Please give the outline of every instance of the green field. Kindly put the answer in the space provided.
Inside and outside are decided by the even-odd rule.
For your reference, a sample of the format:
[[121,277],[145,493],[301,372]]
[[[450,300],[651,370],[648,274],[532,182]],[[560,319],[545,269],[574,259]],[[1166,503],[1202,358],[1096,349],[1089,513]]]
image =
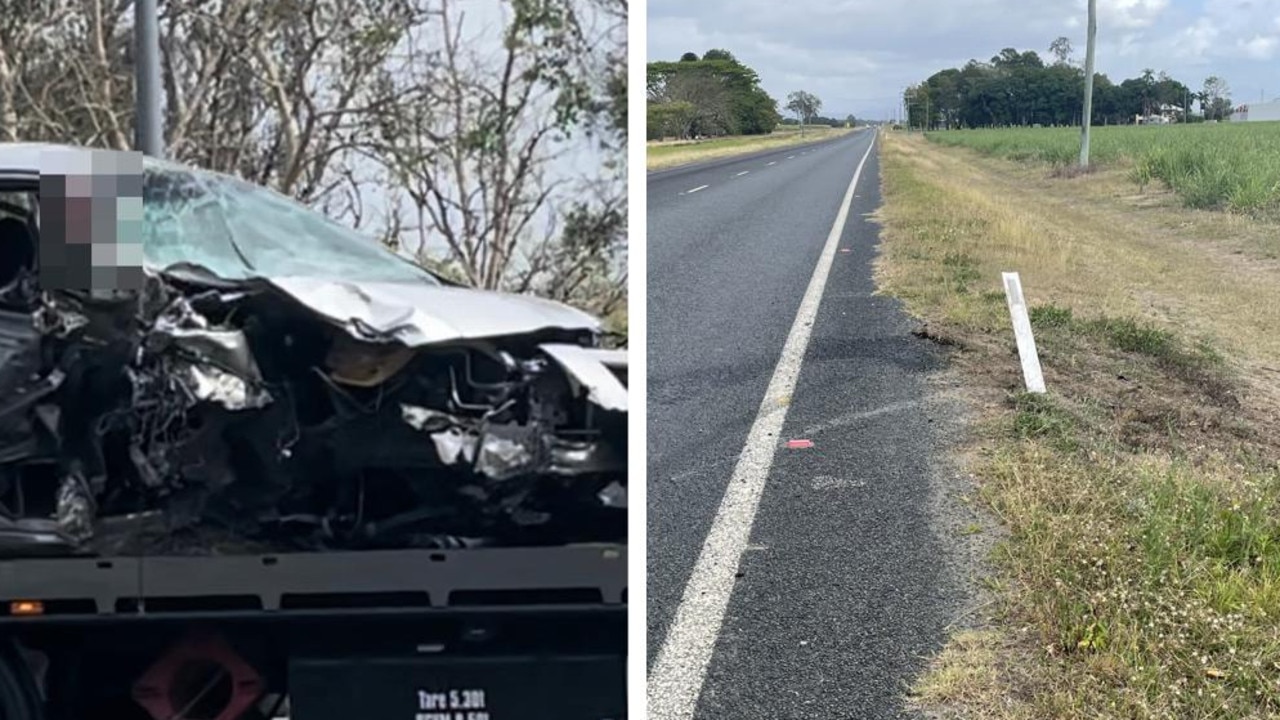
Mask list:
[[[1095,128],[1091,142],[1091,160],[1096,164],[1129,166],[1132,179],[1142,187],[1157,180],[1164,183],[1191,207],[1263,214],[1280,213],[1280,123],[1254,123],[1250,124],[1200,124],[1181,126],[1116,126]],[[968,147],[987,154],[1018,161],[1042,162],[1065,167],[1078,161],[1080,130],[1072,128],[965,130],[934,132],[927,137],[943,145]]]

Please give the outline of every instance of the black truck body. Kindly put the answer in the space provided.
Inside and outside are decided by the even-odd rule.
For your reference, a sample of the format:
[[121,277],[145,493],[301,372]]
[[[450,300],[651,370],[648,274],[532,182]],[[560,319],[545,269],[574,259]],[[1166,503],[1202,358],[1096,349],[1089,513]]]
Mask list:
[[[150,719],[140,702],[149,669],[166,663],[173,676],[152,682],[167,695],[165,707],[194,699],[209,682],[215,685],[203,701],[181,718],[221,718],[236,696],[235,672],[217,682],[223,667],[188,663],[190,676],[181,678],[183,653],[172,654],[174,648],[206,647],[200,656],[223,657],[207,649],[211,637],[227,656],[242,659],[252,680],[242,689],[252,708],[226,717],[272,717],[265,711],[287,692],[289,719],[336,720],[353,717],[445,720],[557,719],[606,720],[626,717],[626,548],[615,546],[444,550],[402,550],[296,555],[12,560],[0,562],[0,581],[6,613],[0,620],[0,635],[56,670],[44,682],[45,714],[13,717]],[[16,602],[41,602],[44,612],[37,616],[14,615],[9,609]],[[448,701],[465,692],[484,696],[482,702]]]

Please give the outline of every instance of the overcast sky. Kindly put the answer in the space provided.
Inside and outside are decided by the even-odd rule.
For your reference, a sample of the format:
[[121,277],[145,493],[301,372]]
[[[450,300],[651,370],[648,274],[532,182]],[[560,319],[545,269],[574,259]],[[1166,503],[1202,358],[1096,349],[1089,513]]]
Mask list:
[[[822,115],[841,117],[851,113],[861,118],[885,119],[899,101],[904,88],[944,68],[961,66],[970,59],[988,60],[1006,46],[1048,54],[1048,46],[1057,36],[1067,36],[1075,45],[1077,59],[1083,62],[1087,0],[688,0],[648,0],[647,52],[650,60],[677,60],[682,53],[723,47],[759,73],[764,88],[784,105],[787,92],[802,88],[823,99]],[[1117,81],[1140,74],[1144,67],[1166,72],[1197,90],[1205,77],[1216,74],[1227,80],[1235,103],[1257,102],[1264,89],[1268,100],[1280,95],[1280,0],[1099,0],[1098,71]]]

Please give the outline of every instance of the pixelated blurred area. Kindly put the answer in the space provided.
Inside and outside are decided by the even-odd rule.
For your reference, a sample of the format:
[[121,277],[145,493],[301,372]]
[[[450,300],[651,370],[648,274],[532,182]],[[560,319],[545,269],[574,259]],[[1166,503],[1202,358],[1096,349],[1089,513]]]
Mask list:
[[48,150],[41,159],[39,226],[39,281],[44,290],[69,290],[99,293],[131,292],[141,290],[144,281],[142,231],[143,203],[143,155],[138,152],[94,151],[86,153]]

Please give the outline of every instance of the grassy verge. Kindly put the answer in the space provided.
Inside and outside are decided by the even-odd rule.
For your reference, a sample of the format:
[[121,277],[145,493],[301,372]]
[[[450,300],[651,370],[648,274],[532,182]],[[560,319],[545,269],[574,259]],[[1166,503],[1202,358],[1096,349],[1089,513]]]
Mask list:
[[723,158],[789,146],[807,144],[833,138],[853,131],[845,128],[824,127],[808,127],[803,134],[792,130],[780,130],[768,135],[746,136],[737,136],[697,142],[669,143],[650,143],[647,147],[646,165],[648,170],[664,169],[690,163]]
[[[1224,218],[1116,191],[1128,182],[1122,172],[1059,180],[1003,160],[981,158],[892,133],[882,145],[884,246],[877,271],[883,290],[903,298],[926,325],[925,333],[956,348],[953,364],[981,417],[965,455],[978,482],[977,495],[1004,530],[984,583],[995,600],[991,617],[956,634],[913,689],[918,706],[943,716],[974,718],[1247,718],[1280,716],[1280,434],[1276,430],[1280,320],[1280,296],[1280,267],[1269,255],[1277,227],[1256,219],[1230,219],[1235,232],[1207,232]],[[1050,393],[1043,397],[1024,394],[998,274],[1009,269],[1022,273]]]
[[[1189,208],[1224,209],[1255,214],[1280,215],[1280,123],[1242,123],[1159,126],[1096,127],[1091,142],[1092,162],[1127,168],[1130,179],[1142,187],[1158,182],[1172,189]],[[1040,162],[1063,166],[1079,161],[1079,130],[1071,128],[1024,128],[1018,129],[972,130],[931,133],[930,138],[941,144],[968,147],[983,153],[1012,160]]]

